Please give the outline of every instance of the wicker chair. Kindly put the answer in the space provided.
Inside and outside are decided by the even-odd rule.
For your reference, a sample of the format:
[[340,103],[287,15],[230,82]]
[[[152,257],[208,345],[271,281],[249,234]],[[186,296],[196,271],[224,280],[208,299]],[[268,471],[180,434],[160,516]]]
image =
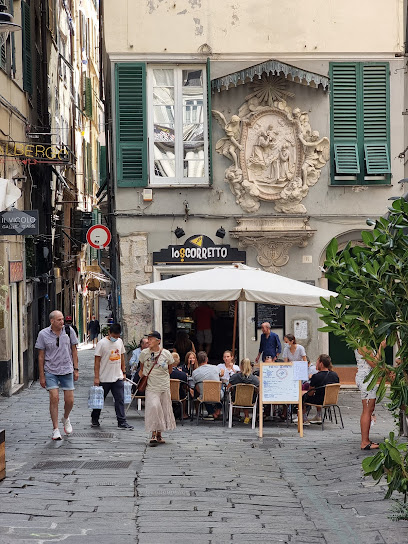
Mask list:
[[[180,407],[180,418],[182,425],[184,424],[183,411],[183,403],[188,401],[189,396],[188,393],[188,385],[186,381],[174,379],[170,379],[170,387],[171,397],[172,403],[178,404]],[[180,394],[180,390],[182,387],[182,394]]]
[[[230,387],[229,394],[229,418],[228,427],[232,429],[232,422],[233,408],[252,409],[252,429],[255,429],[256,419],[256,413],[258,397],[257,393],[257,389],[254,385],[250,384],[237,384]],[[232,394],[235,389],[235,397],[233,401],[233,394]]]
[[328,418],[331,422],[333,421],[332,412],[332,408],[333,410],[334,417],[336,424],[338,423],[337,418],[336,411],[336,407],[338,410],[339,416],[342,427],[344,430],[344,426],[343,422],[340,408],[338,405],[338,399],[340,387],[339,382],[334,384],[329,384],[324,386],[318,387],[315,389],[325,388],[325,393],[323,401],[323,404],[319,405],[311,403],[305,402],[305,405],[319,407],[323,409],[324,411],[322,419],[322,429],[323,431],[325,418],[328,414]]
[[[223,402],[221,399],[221,389],[222,385],[221,381],[215,380],[205,380],[201,382],[203,386],[203,391],[202,395],[195,399],[198,403],[196,424],[197,423],[198,426],[200,414],[200,411],[202,415],[203,409],[203,403],[219,405],[223,408]],[[224,414],[225,410],[223,410],[223,426],[225,423],[225,416]]]

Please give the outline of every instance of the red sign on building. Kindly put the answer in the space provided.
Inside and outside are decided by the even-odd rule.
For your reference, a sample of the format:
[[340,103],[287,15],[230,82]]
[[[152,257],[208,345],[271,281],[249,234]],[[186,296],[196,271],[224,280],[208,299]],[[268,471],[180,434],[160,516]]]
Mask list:
[[9,283],[13,283],[23,281],[24,278],[23,261],[10,261],[9,264]]

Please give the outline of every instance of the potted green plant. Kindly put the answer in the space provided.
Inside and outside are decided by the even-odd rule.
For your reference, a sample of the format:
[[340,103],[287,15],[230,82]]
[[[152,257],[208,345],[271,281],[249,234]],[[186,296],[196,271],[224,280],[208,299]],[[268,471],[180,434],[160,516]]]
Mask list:
[[[353,350],[363,346],[376,350],[385,337],[389,346],[397,346],[396,358],[400,363],[394,367],[387,364],[383,353],[368,377],[370,390],[378,383],[377,400],[382,400],[387,392],[387,383],[389,383],[389,400],[388,407],[398,421],[400,434],[407,437],[408,390],[408,203],[402,198],[393,202],[388,215],[375,221],[367,220],[367,225],[375,228],[361,232],[363,244],[354,246],[350,243],[339,252],[336,238],[331,241],[326,251],[325,274],[336,286],[338,297],[331,297],[329,301],[321,298],[322,308],[316,309],[325,325],[318,330],[342,337]],[[395,491],[403,493],[406,502],[407,468],[406,444],[395,441],[394,434],[390,435],[375,456],[364,459],[364,471],[378,481],[386,475],[388,486],[387,498]]]

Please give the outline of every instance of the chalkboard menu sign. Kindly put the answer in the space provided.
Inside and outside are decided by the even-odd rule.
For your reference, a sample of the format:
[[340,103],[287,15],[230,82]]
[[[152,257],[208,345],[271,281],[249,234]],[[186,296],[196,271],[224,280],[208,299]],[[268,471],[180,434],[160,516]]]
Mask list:
[[255,306],[255,316],[256,328],[260,330],[262,323],[267,322],[271,323],[271,328],[285,328],[285,306],[281,305],[265,304],[261,303],[257,303]]

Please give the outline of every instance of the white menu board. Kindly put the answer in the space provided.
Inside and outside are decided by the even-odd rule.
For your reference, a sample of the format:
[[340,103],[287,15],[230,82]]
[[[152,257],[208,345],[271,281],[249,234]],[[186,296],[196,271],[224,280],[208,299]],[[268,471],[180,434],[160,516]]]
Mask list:
[[277,403],[299,403],[299,381],[294,379],[293,368],[292,363],[288,363],[268,364],[262,363],[260,370],[262,385],[262,397],[261,401],[266,403],[270,402]]

